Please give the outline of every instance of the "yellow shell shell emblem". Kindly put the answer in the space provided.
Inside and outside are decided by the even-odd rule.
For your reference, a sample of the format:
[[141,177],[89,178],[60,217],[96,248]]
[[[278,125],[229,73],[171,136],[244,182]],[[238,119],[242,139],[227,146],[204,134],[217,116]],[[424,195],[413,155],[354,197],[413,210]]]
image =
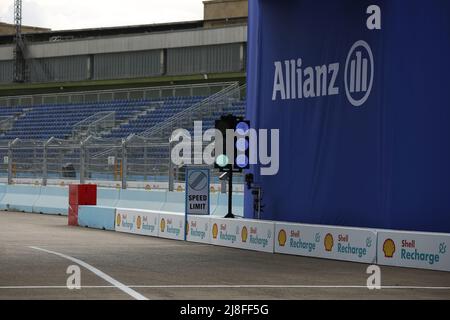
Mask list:
[[160,228],[161,232],[164,232],[166,223],[165,224],[165,220],[163,217],[160,222]]
[[325,237],[324,239],[324,243],[325,249],[326,251],[331,252],[334,244],[334,242],[332,234],[328,233]]
[[246,242],[247,240],[248,235],[248,231],[245,225],[242,229],[241,238],[242,238],[242,242]]
[[121,214],[117,214],[116,219],[116,225],[119,226],[121,225]]
[[141,216],[138,216],[136,222],[137,229],[141,229],[142,221]]
[[287,238],[286,231],[282,229],[282,230],[279,231],[278,238],[279,245],[283,247],[283,245],[284,247],[287,240]]
[[395,244],[393,240],[391,239],[386,239],[383,245],[383,250],[385,257],[390,258],[392,258],[395,252]]
[[213,239],[217,239],[218,233],[218,227],[216,223],[214,223],[212,230]]

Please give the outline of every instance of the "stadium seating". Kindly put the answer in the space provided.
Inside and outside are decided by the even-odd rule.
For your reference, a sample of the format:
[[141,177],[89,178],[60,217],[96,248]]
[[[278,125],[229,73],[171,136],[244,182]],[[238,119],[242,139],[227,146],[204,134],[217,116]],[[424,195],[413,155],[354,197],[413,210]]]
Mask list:
[[[161,99],[145,100],[118,100],[113,102],[101,103],[42,105],[26,107],[0,107],[0,120],[10,117],[16,118],[11,129],[0,134],[0,140],[11,140],[18,138],[25,140],[46,140],[52,137],[66,139],[71,136],[75,125],[81,121],[99,112],[109,111],[114,112],[117,126],[102,136],[106,138],[123,138],[133,133],[140,133],[164,121],[191,106],[202,101],[207,97],[201,96],[192,97],[170,97]],[[237,115],[244,115],[245,102],[237,102],[227,111]],[[215,119],[221,116],[221,111],[214,111],[208,118],[204,119],[204,128],[213,127]]]
[[202,96],[196,96],[194,97],[172,97],[166,98],[160,101],[153,101],[154,108],[123,125],[115,129],[113,129],[111,133],[104,136],[106,138],[123,138],[133,133],[140,133],[164,121],[187,108],[195,104],[200,102],[206,98]]
[[[2,135],[0,138],[6,140],[11,140],[17,138],[24,140],[44,140],[53,137],[63,139],[70,137],[74,126],[81,121],[99,112],[106,111],[114,111],[116,121],[120,123],[145,110],[149,107],[146,101],[118,101],[110,103],[82,104],[43,105],[26,108],[17,108],[16,113],[20,113],[12,128]],[[9,108],[0,108],[2,111]]]

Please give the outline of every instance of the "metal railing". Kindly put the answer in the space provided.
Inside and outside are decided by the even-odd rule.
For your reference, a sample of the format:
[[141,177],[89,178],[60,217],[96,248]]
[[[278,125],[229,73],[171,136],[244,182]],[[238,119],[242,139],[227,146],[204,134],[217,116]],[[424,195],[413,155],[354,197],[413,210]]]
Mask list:
[[0,117],[0,133],[10,130],[12,128],[16,118],[13,116],[8,116],[6,117]]
[[114,111],[102,111],[104,112],[99,112],[79,122],[73,126],[72,133],[72,139],[78,140],[90,136],[99,136],[110,130],[115,127],[116,123]]
[[73,92],[29,95],[7,96],[0,97],[0,106],[6,107],[21,106],[29,106],[45,104],[63,104],[107,102],[121,100],[159,99],[160,98],[180,96],[209,96],[221,91],[235,82],[219,82],[217,83],[195,84],[152,87],[146,87],[127,89],[117,89]]

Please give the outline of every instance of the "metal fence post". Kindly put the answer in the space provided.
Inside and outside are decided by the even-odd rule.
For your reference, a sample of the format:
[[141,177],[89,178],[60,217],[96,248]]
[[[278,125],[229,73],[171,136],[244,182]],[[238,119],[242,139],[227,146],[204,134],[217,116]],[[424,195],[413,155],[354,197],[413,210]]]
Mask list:
[[80,144],[80,184],[84,184],[85,182],[86,170],[85,166],[86,162],[86,151],[85,147],[87,143],[91,138],[93,136],[88,136],[86,139],[81,141]]
[[81,141],[80,144],[80,165],[79,163],[80,184],[84,184],[85,182],[85,149],[83,141]]
[[126,189],[127,187],[127,143],[128,139],[122,139],[122,189]]
[[171,157],[172,145],[172,141],[169,141],[169,153],[168,176],[168,187],[169,191],[174,191],[174,168],[173,163]]
[[43,186],[47,186],[48,174],[48,159],[47,161],[48,155],[48,145],[52,142],[54,138],[52,137],[44,143],[43,150],[43,170],[42,168],[43,173],[42,180],[42,184]]
[[13,180],[12,170],[13,166],[13,152],[12,147],[20,140],[17,138],[12,141],[8,143],[8,183],[9,185],[12,184]]

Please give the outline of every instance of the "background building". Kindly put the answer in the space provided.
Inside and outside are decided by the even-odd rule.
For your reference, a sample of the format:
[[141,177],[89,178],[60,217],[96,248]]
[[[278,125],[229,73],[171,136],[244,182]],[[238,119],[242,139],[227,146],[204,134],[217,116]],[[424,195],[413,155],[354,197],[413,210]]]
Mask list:
[[26,79],[24,84],[13,84],[14,56],[14,35],[9,32],[0,36],[0,96],[17,95],[97,89],[223,81],[245,81],[247,29],[247,1],[224,0],[220,1],[205,1],[204,13],[205,20],[134,26],[75,30],[53,31],[42,29],[23,29],[25,39]]

